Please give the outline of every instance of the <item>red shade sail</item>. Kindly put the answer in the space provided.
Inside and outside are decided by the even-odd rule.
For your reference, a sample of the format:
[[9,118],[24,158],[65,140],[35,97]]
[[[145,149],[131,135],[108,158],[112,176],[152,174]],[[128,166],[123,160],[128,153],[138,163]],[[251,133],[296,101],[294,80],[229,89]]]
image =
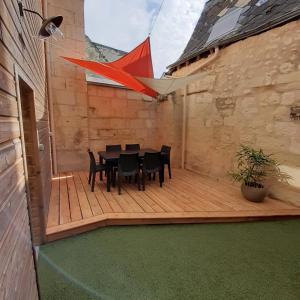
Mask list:
[[133,50],[126,55],[119,59],[113,62],[107,63],[103,63],[92,61],[78,59],[66,57],[62,57],[71,62],[89,70],[95,73],[110,79],[138,92],[145,94],[152,97],[156,97],[158,93],[143,83],[134,76],[153,78],[153,71],[151,55],[150,41],[149,36],[147,39]]
[[117,60],[107,64],[115,68],[121,69],[131,74],[131,75],[150,78],[154,78],[153,71],[150,43],[150,36],[144,42],[139,45],[129,53]]

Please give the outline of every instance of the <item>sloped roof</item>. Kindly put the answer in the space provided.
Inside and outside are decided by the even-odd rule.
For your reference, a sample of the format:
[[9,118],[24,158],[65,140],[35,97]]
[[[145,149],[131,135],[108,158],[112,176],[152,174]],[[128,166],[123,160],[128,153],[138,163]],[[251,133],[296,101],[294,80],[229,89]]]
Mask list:
[[[86,49],[86,56],[88,60],[102,62],[111,62],[116,60],[127,54],[127,52],[117,49],[101,44],[93,42],[87,35],[85,35]],[[102,84],[115,85],[119,86],[119,84],[115,82],[88,71],[86,71],[86,80],[89,82],[100,83]]]
[[178,60],[168,67],[171,68],[177,66],[194,57],[211,49],[216,46],[222,46],[268,30],[274,27],[299,17],[300,15],[300,0],[209,0],[206,4],[200,18],[188,43],[184,51]]
[[87,59],[92,60],[100,62],[111,62],[118,59],[126,54],[127,54],[127,52],[94,42],[86,35],[85,37],[86,41],[86,49]]

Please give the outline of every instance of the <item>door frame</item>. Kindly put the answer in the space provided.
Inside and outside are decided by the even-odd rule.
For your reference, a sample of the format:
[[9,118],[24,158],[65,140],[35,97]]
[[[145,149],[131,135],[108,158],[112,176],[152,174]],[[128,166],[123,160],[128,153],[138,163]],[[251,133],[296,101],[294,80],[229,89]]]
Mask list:
[[[28,172],[26,155],[25,142],[23,122],[22,108],[21,103],[20,80],[21,78],[32,91],[33,102],[35,98],[35,90],[31,82],[28,77],[17,64],[14,64],[15,81],[16,95],[18,114],[19,122],[20,133],[22,154],[23,158],[23,164],[25,181],[26,193],[27,205],[27,209],[29,221],[30,234],[31,240],[31,244],[33,261],[35,272],[36,286],[38,295],[38,299],[41,299],[40,285],[39,283],[37,263],[39,247],[38,246],[34,246],[33,241],[32,220],[31,213],[29,205],[30,197],[30,190],[28,178]],[[40,240],[45,241],[45,226],[44,226],[43,235]],[[43,214],[41,222],[45,225],[46,220]],[[41,188],[41,182],[40,185]]]
[[[18,65],[15,64],[14,68],[15,70],[15,79],[17,98],[17,103],[19,119],[20,132],[22,153],[23,157],[23,163],[25,180],[27,197],[28,205],[28,209],[30,222],[30,226],[32,225],[31,220],[32,220],[30,207],[29,203],[31,195],[30,191],[29,182],[29,178],[26,154],[25,140],[23,122],[22,107],[22,103],[20,85],[21,80],[32,90],[33,105],[35,108],[34,98],[35,100],[35,88],[29,78]],[[40,197],[42,197],[42,184],[40,169],[39,152],[39,141],[37,129],[36,132],[33,134],[34,144],[38,146],[33,148],[35,163],[37,164],[39,172],[38,177],[37,175],[38,180],[37,184],[38,188],[37,192]],[[43,244],[45,240],[46,234],[46,219],[44,215],[44,210],[42,198],[41,198],[40,202],[39,211],[39,215],[41,230],[41,236],[39,237]],[[31,230],[32,240],[33,236],[32,227]],[[35,110],[34,115],[35,117]]]

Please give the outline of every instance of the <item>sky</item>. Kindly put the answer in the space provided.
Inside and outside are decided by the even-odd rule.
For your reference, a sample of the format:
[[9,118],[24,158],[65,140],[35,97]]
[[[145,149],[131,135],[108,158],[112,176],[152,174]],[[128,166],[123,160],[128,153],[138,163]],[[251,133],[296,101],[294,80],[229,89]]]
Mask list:
[[[128,52],[134,48],[146,38],[152,25],[162,0],[85,0],[85,31],[92,41]],[[153,28],[151,35],[151,42],[152,58],[155,76],[158,79],[166,69],[166,67],[176,61],[182,53],[190,37],[199,18],[206,0],[165,0]]]

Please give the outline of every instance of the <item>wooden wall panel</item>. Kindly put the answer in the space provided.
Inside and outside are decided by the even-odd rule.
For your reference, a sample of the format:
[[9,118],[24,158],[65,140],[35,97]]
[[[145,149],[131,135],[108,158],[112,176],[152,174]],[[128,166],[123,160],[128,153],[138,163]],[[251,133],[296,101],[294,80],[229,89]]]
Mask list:
[[[48,121],[48,109],[45,74],[46,74],[44,43],[35,38],[41,23],[40,19],[35,15],[26,13],[22,19],[19,14],[17,0],[0,0],[0,112],[0,271],[0,300],[13,299],[36,300],[38,296],[32,249],[32,242],[29,223],[29,215],[33,220],[35,225],[32,229],[34,239],[38,244],[44,240],[40,228],[45,219],[40,213],[40,207],[43,207],[43,214],[47,215],[50,192],[51,167],[50,162],[49,128]],[[40,187],[30,183],[29,188],[34,196],[36,188],[40,190],[41,196],[29,202],[32,211],[28,212],[28,203],[26,191],[26,180],[22,147],[22,128],[18,111],[18,84],[16,73],[32,88],[34,99],[34,108],[36,120],[36,125],[39,143],[44,145],[45,150],[38,153],[39,170],[33,170],[40,173],[41,182]],[[42,0],[23,0],[23,6],[42,13]],[[29,162],[35,158],[27,156]]]

